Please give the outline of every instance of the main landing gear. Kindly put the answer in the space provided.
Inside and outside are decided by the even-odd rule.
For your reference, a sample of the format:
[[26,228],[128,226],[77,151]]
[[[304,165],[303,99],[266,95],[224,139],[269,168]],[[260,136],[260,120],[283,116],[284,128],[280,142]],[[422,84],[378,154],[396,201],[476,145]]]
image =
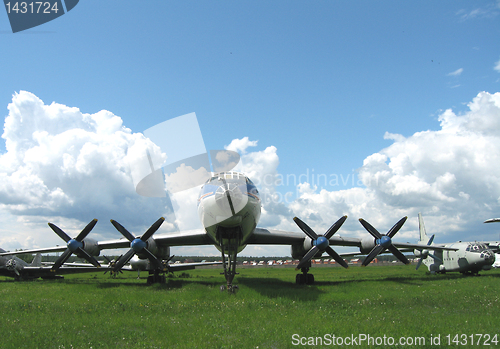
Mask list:
[[300,269],[302,273],[303,274],[297,274],[296,277],[296,284],[300,285],[304,285],[305,284],[310,285],[314,284],[314,275],[308,273],[310,266],[311,268],[311,264],[310,262],[304,266]]
[[237,228],[219,228],[217,234],[220,250],[222,255],[223,269],[223,273],[225,277],[227,284],[220,287],[221,292],[226,290],[230,293],[234,293],[238,290],[238,286],[233,284],[233,279],[236,274],[237,256],[241,235],[241,231],[238,226]]
[[166,280],[165,272],[161,272],[160,270],[156,269],[153,271],[149,271],[149,275],[147,279],[147,285],[157,283],[163,284],[167,281]]
[[222,259],[224,271],[223,273],[226,279],[227,285],[221,285],[220,291],[224,291],[227,289],[228,293],[236,293],[239,289],[237,285],[232,284],[234,277],[237,273],[236,272],[236,266],[237,258],[238,239],[237,238],[233,239],[228,239],[228,252],[225,251],[223,242],[220,244],[222,255]]

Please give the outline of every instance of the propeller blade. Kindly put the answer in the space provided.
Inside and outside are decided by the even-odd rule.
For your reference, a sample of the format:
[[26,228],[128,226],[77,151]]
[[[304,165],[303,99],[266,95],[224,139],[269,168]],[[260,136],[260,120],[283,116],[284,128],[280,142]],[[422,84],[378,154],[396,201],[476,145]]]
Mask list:
[[391,228],[387,234],[382,235],[372,226],[367,222],[360,218],[359,221],[372,236],[376,238],[375,242],[377,245],[371,250],[369,254],[365,259],[362,264],[364,266],[368,265],[377,255],[387,249],[398,259],[405,264],[409,264],[408,260],[396,247],[392,245],[392,237],[399,231],[406,221],[408,217],[403,217]]
[[296,270],[297,269],[300,269],[305,265],[319,252],[319,248],[317,246],[313,246],[306,254],[301,260],[297,266]]
[[136,238],[125,228],[119,223],[118,222],[114,220],[110,220],[110,221],[115,228],[126,238],[131,242]]
[[166,218],[162,217],[159,219],[142,235],[141,240],[146,241],[157,231],[164,221],[165,219]]
[[100,267],[100,265],[96,259],[86,252],[83,248],[83,239],[87,236],[97,223],[97,219],[93,219],[79,234],[76,239],[72,239],[61,229],[52,223],[48,223],[49,227],[60,237],[66,242],[68,247],[65,251],[56,261],[52,266],[51,271],[55,272],[61,265],[65,263],[72,253],[76,253],[84,258],[96,267]]
[[369,254],[364,260],[362,263],[362,266],[367,266],[378,254],[384,250],[384,247],[380,245],[378,245],[374,247]]
[[313,240],[316,240],[318,237],[318,235],[304,222],[297,217],[292,218],[299,227],[307,236]]
[[331,226],[324,235],[327,239],[330,239],[340,228],[346,220],[347,219],[347,215],[346,215],[342,217],[339,220]]
[[95,267],[100,268],[101,266],[97,260],[82,248],[79,248],[77,251],[77,255],[79,256],[83,256],[86,260],[95,266]]
[[80,233],[75,240],[80,242],[87,236],[97,223],[97,219],[93,219]]
[[401,253],[395,246],[392,245],[388,247],[388,250],[395,256],[403,263],[405,264],[409,264],[410,263],[406,256]]
[[53,265],[51,269],[52,272],[55,272],[61,265],[65,263],[72,253],[71,250],[67,249],[66,249],[63,254],[59,257]]
[[379,239],[383,236],[371,225],[366,221],[364,219],[360,218],[359,220],[360,222],[363,226],[374,238]]
[[335,261],[343,267],[348,269],[348,265],[344,259],[334,251],[331,247],[327,247],[325,250],[331,257],[335,259]]
[[400,229],[404,224],[406,221],[408,217],[406,216],[404,217],[394,225],[386,235],[387,236],[391,237],[390,238],[394,237],[394,236]]
[[48,223],[49,227],[62,239],[67,243],[67,242],[72,239],[63,231],[58,227],[52,223]]
[[442,263],[442,259],[434,255],[430,254],[428,256],[434,259],[435,260],[436,260]]
[[417,271],[422,263],[423,259],[421,258],[420,257],[417,263],[416,269]]
[[155,266],[163,271],[166,271],[166,269],[163,264],[161,260],[160,260],[152,254],[149,250],[145,248],[141,253],[145,253],[152,264],[157,265]]
[[135,253],[136,252],[132,249],[130,249],[127,253],[122,256],[115,265],[114,267],[114,271],[116,272],[120,270],[133,256]]

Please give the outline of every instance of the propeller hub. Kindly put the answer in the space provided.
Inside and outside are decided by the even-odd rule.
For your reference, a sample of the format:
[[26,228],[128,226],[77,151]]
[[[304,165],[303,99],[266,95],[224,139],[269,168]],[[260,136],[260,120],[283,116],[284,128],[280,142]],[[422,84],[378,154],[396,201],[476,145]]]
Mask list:
[[383,235],[377,242],[377,244],[381,245],[382,247],[387,248],[392,245],[392,241],[390,237],[386,235]]
[[74,239],[72,239],[68,241],[67,246],[70,251],[74,253],[75,252],[80,248],[83,248],[83,243],[78,241]]
[[145,248],[147,247],[147,243],[140,239],[141,238],[135,238],[131,243],[131,247],[136,253],[140,252]]
[[7,261],[6,266],[8,270],[14,270],[16,268],[16,264],[17,264],[15,260],[13,259],[11,259]]
[[313,241],[313,245],[318,247],[319,249],[323,251],[324,250],[329,246],[329,241],[326,237],[322,236],[320,236],[315,240]]

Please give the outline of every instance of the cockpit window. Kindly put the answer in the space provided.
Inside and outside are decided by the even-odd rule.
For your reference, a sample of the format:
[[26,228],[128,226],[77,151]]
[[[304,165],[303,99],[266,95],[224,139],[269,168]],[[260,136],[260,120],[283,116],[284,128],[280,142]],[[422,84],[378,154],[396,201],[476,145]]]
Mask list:
[[467,246],[466,251],[471,252],[476,252],[478,253],[488,249],[488,248],[485,244],[481,243],[472,243]]
[[237,183],[244,184],[245,182],[249,183],[253,184],[244,174],[237,172],[232,171],[234,172],[227,172],[217,173],[212,176],[209,180],[207,180],[206,184],[211,183],[209,184],[220,185],[223,179],[227,183]]

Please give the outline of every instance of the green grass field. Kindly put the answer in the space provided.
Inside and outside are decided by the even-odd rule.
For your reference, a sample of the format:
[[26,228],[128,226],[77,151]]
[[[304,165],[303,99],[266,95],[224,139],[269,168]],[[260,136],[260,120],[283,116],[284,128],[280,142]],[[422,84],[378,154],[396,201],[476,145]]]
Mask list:
[[[400,337],[423,337],[426,341],[405,348],[472,347],[469,342],[484,344],[486,337],[479,338],[479,333],[492,336],[500,332],[498,327],[500,271],[483,272],[479,277],[465,277],[459,274],[430,275],[423,270],[415,271],[413,266],[380,266],[341,268],[312,268],[317,283],[311,286],[295,285],[295,270],[291,268],[241,268],[235,282],[241,288],[236,295],[218,291],[224,280],[219,269],[190,270],[187,275],[169,278],[166,284],[147,286],[144,279],[136,280],[136,273],[123,274],[118,279],[110,279],[108,275],[94,274],[68,276],[63,280],[40,280],[28,282],[17,282],[0,278],[1,348],[286,348],[305,347],[297,344],[322,344],[316,337],[321,337],[325,348],[333,341],[357,338],[372,338],[374,346],[366,341],[343,347],[388,347],[381,342],[385,335],[387,344],[391,337],[397,342]],[[431,344],[431,338],[440,340],[439,346]],[[490,347],[498,347],[490,340]]]

